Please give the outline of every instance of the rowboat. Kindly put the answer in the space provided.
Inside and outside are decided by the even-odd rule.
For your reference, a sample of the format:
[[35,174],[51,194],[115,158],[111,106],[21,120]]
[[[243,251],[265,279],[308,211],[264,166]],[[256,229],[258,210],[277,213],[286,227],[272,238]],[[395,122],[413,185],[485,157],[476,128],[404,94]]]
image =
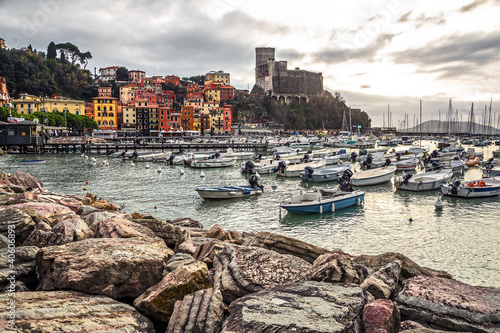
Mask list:
[[416,191],[418,192],[423,191],[434,190],[439,189],[441,185],[446,183],[448,181],[453,177],[453,173],[452,169],[448,168],[444,168],[439,170],[427,172],[423,172],[413,175],[412,173],[408,173],[402,176],[396,177],[394,183],[396,188],[400,190]]
[[343,173],[343,172],[351,167],[350,163],[341,164],[332,166],[328,166],[316,169],[309,166],[305,167],[304,172],[300,175],[301,179],[307,182],[325,182],[336,181]]
[[225,199],[238,198],[245,197],[262,193],[262,188],[257,186],[229,186],[225,187],[200,188],[195,189],[203,199]]
[[362,171],[355,172],[351,179],[351,183],[356,186],[374,185],[383,183],[391,180],[397,168],[397,167],[393,165],[389,165],[384,167]]
[[22,160],[21,159],[20,164],[25,165],[32,165],[45,164],[46,162],[46,160],[44,159],[40,159],[36,160]]
[[478,164],[479,164],[480,160],[479,157],[474,157],[476,156],[472,157],[472,156],[468,158],[469,159],[465,161],[466,165],[470,167],[470,166],[474,166]]
[[486,178],[479,180],[466,181],[462,182],[458,180],[451,184],[445,184],[441,185],[441,191],[444,195],[467,198],[474,198],[495,196],[500,194],[500,177],[495,177],[491,178]]
[[361,205],[364,201],[365,193],[358,190],[350,192],[346,192],[341,190],[331,192],[321,191],[310,191],[302,193],[302,192],[282,202],[280,206],[289,212],[295,214],[320,213],[332,212],[344,208],[357,205]]

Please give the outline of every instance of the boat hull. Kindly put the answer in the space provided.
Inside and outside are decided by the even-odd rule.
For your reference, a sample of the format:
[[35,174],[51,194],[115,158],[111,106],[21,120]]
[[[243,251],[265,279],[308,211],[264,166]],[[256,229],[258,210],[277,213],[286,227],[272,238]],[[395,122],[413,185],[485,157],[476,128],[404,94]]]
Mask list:
[[497,181],[496,184],[491,185],[487,185],[483,187],[476,187],[464,186],[463,184],[459,186],[456,193],[452,193],[452,186],[446,184],[441,186],[441,193],[445,195],[466,198],[474,198],[489,197],[493,196],[500,195],[500,181]]
[[191,162],[191,167],[196,168],[212,168],[229,167],[234,165],[236,161],[235,157],[230,159],[224,159],[216,160],[218,159],[206,160],[195,160]]
[[[395,187],[399,190],[404,190],[417,192],[426,191],[430,191],[439,189],[442,185],[448,182],[453,176],[453,172],[449,169],[442,169],[442,170],[425,173],[418,174],[413,178],[412,178],[406,183],[403,182],[403,177],[397,177],[394,182]],[[429,180],[429,176],[426,177],[426,174],[430,174],[435,175],[435,178]]]
[[[340,209],[362,204],[364,201],[364,197],[365,193],[360,191],[356,191],[352,192],[344,192],[345,194],[340,197],[322,197],[319,194],[317,200],[297,202],[297,203],[289,202],[281,203],[281,207],[293,214],[303,214],[320,213],[333,212]],[[320,196],[322,200],[319,200]]]
[[[354,174],[350,181],[352,185],[357,186],[365,186],[381,184],[387,182],[391,180],[396,170],[396,166],[389,166],[387,167],[379,168],[360,172]],[[387,168],[385,173],[383,168],[385,168]]]
[[26,165],[34,165],[45,164],[46,162],[46,160],[23,160],[19,162],[21,163],[19,164]]
[[197,188],[196,190],[200,196],[204,199],[228,199],[246,197],[254,195],[261,194],[262,193],[262,189],[258,187],[242,186],[235,186],[231,187],[207,188]]

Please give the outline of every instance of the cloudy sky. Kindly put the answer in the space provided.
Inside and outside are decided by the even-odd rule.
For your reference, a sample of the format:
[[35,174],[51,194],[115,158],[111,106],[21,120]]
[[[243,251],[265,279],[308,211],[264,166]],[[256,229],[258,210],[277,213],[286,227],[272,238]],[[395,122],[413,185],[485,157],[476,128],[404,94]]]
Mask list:
[[400,0],[362,1],[313,0],[309,1],[241,0],[147,0],[110,0],[106,1],[32,0],[14,1],[0,0],[0,37],[5,39],[8,48],[19,48],[31,44],[33,48],[46,51],[48,43],[72,42],[83,51],[91,51],[93,58],[87,68],[92,70],[115,65],[144,70],[149,75],[177,75],[181,77],[204,74],[211,70],[222,70],[231,73],[231,83],[238,89],[252,88],[255,81],[255,46],[276,47],[276,60],[287,60],[289,66],[323,73],[325,90],[340,92],[349,106],[366,111],[376,126],[388,125],[387,112],[390,108],[393,126],[400,124],[408,113],[410,127],[419,113],[419,99],[423,104],[423,120],[444,119],[451,98],[453,102],[453,114],[457,109],[464,122],[473,102],[477,122],[493,98],[492,115],[500,115],[500,0],[429,0],[407,1]]

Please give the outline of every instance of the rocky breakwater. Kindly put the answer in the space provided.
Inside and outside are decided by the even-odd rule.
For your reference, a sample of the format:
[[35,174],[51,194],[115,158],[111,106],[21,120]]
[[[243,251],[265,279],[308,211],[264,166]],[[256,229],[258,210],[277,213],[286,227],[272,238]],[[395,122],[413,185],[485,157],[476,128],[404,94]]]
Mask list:
[[12,175],[0,173],[0,289],[0,331],[19,332],[87,331],[142,332],[439,332],[447,331],[500,332],[500,292],[496,289],[471,286],[455,280],[448,274],[420,266],[402,254],[393,253],[353,256],[338,250],[328,250],[291,238],[267,232],[245,233],[224,230],[218,224],[206,231],[199,222],[186,218],[164,221],[137,213],[127,214],[121,211],[120,206],[88,194],[84,197],[51,192],[43,188],[42,182],[22,172]]

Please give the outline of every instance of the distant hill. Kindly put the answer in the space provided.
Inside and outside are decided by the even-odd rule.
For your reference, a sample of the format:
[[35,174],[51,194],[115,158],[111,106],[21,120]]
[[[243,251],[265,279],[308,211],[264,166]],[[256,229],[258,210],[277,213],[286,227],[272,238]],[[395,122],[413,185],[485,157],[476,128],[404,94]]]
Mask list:
[[[467,122],[456,122],[448,123],[443,121],[435,120],[432,120],[423,122],[421,128],[422,132],[427,133],[469,133],[469,126]],[[500,130],[490,126],[483,126],[482,124],[474,123],[474,130],[472,134],[500,134]],[[408,130],[401,130],[399,131],[414,133],[420,133],[420,125],[417,126],[408,128]]]

